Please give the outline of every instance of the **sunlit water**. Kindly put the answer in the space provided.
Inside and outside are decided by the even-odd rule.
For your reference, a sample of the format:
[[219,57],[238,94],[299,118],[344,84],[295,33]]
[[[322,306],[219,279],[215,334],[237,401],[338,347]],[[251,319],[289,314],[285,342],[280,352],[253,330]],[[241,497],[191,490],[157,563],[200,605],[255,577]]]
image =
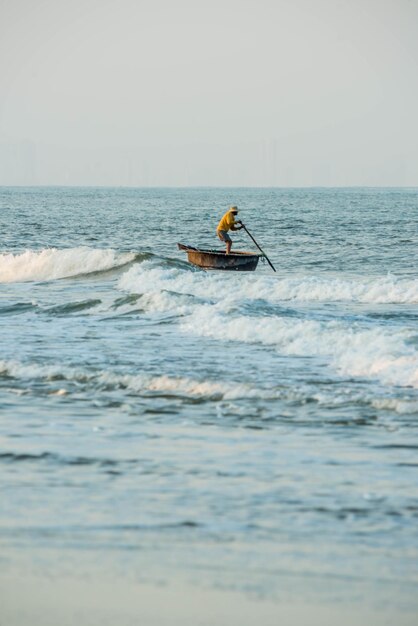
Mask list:
[[[1,188],[0,193],[0,370],[1,566],[6,571],[25,557],[35,572],[76,571],[86,559],[94,562],[110,575],[154,582],[183,578],[193,584],[250,591],[273,597],[296,597],[410,607],[417,605],[418,551],[418,190],[126,189]],[[275,275],[266,263],[254,273],[205,272],[189,266],[176,241],[219,248],[214,232],[219,218],[230,203],[239,204],[242,218],[277,267]],[[236,248],[255,249],[245,233],[233,234]]]

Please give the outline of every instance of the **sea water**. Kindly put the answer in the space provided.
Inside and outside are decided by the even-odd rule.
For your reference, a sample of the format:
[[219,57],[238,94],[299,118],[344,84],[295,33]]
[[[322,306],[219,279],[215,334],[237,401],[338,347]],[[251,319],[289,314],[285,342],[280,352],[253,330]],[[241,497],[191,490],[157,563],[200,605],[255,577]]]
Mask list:
[[[93,565],[102,577],[170,584],[175,579],[206,588],[233,589],[279,600],[359,604],[412,612],[417,609],[418,551],[418,189],[210,189],[0,188],[0,563],[3,572],[20,570],[35,576],[80,575]],[[261,262],[255,273],[204,271],[189,265],[176,243],[223,248],[214,233],[219,219],[231,203],[239,205],[239,215],[276,267],[277,273]],[[245,231],[233,233],[234,249],[256,250]]]

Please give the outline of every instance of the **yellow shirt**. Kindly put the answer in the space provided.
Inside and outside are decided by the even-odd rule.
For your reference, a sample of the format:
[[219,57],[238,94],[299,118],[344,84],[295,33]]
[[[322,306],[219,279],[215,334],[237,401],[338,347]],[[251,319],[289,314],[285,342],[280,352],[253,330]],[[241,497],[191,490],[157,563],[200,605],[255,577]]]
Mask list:
[[233,214],[230,210],[228,210],[221,219],[217,227],[217,231],[222,230],[227,232],[233,225],[237,224],[237,223]]

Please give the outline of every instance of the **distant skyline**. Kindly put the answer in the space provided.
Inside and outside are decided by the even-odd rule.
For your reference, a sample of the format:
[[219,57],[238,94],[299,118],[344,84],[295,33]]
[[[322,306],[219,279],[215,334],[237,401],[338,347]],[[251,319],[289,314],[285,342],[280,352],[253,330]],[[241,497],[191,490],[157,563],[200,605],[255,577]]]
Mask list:
[[418,0],[175,0],[21,0],[0,0],[0,185],[231,186],[418,186]]

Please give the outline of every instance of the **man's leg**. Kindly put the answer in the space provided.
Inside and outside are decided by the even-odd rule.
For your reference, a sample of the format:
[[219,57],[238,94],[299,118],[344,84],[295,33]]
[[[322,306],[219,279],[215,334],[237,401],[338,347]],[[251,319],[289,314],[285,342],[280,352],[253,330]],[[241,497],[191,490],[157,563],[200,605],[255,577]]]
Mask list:
[[230,240],[226,242],[226,254],[230,254],[232,245],[232,241]]

